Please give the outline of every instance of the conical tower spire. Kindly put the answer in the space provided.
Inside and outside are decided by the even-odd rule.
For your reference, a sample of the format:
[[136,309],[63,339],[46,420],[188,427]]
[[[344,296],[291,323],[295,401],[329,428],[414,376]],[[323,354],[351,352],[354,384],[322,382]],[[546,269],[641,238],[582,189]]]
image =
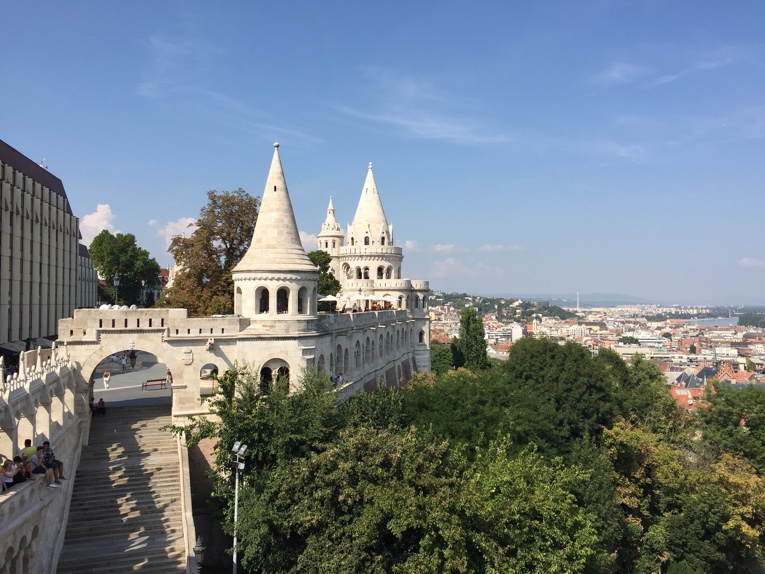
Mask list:
[[377,232],[383,229],[388,231],[388,224],[378,192],[376,182],[374,176],[372,163],[370,162],[366,178],[359,203],[353,221],[353,225],[357,232],[363,227]]
[[251,244],[246,254],[234,269],[235,273],[254,271],[316,271],[316,267],[307,256],[301,242],[278,150],[280,144],[274,143],[274,154],[262,198],[260,209]]
[[329,199],[329,204],[327,210],[327,215],[324,223],[322,227],[322,231],[340,231],[341,229],[336,219],[335,213],[335,209],[333,203],[331,195]]

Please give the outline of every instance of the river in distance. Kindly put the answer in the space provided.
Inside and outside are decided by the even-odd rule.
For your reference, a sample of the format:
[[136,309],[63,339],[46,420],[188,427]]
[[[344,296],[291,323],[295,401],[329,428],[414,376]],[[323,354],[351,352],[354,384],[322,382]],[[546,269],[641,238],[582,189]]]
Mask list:
[[738,324],[739,317],[735,316],[736,317],[721,317],[715,318],[693,319],[688,319],[687,324],[697,325],[706,327],[727,326],[734,326]]

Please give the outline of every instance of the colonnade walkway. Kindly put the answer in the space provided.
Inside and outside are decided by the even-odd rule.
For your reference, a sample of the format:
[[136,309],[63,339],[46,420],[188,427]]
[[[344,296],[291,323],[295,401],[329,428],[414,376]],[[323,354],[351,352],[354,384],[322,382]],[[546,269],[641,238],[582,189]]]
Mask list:
[[88,446],[84,447],[76,474],[66,473],[75,481],[63,549],[58,564],[58,574],[75,573],[79,574],[139,571],[146,573],[186,572],[181,495],[181,481],[176,439],[170,432],[159,430],[163,426],[171,424],[171,404],[131,404],[127,401],[126,406],[107,406],[106,416],[93,417]]

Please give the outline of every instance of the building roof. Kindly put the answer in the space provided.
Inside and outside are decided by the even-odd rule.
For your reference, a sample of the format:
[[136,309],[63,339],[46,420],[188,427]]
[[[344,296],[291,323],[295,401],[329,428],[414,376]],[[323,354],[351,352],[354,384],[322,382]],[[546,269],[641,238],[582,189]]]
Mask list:
[[49,189],[66,200],[65,205],[66,214],[73,215],[62,181],[46,169],[27,157],[0,139],[0,161],[8,165]]
[[301,242],[278,150],[279,144],[275,143],[272,161],[262,198],[260,209],[251,244],[247,252],[234,269],[235,273],[254,271],[307,271],[319,274],[317,268],[307,256]]
[[352,225],[355,231],[359,236],[358,240],[365,235],[363,231],[368,229],[373,235],[371,239],[376,242],[379,238],[376,234],[389,232],[389,227],[378,191],[373,172],[372,164],[370,161],[367,174]]
[[322,226],[322,229],[318,237],[342,237],[343,233],[341,227],[337,221],[335,215],[335,210],[331,195],[328,203],[327,214],[325,221]]

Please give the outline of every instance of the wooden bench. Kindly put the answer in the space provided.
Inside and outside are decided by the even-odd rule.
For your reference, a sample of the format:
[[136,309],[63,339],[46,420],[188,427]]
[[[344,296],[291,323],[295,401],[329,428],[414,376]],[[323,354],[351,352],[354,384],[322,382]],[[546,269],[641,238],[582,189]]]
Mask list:
[[165,377],[161,379],[154,379],[146,380],[142,385],[142,390],[146,390],[152,386],[157,386],[161,389],[166,389],[167,381]]

